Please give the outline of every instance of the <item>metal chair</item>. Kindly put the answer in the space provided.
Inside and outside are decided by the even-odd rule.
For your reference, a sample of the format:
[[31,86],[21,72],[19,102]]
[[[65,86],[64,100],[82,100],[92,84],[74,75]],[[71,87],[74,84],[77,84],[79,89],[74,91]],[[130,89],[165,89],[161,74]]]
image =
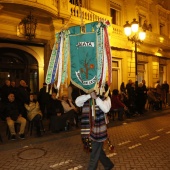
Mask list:
[[[30,131],[30,135],[31,137],[32,133],[34,125],[34,121],[28,121],[28,134]],[[45,134],[45,130],[43,125],[43,121],[41,119],[40,121],[40,130],[44,132]]]

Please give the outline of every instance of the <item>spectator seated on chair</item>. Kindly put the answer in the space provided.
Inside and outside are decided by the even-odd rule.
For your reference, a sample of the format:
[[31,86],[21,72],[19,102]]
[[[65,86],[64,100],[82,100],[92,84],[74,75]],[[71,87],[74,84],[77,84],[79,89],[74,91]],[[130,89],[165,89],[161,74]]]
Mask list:
[[70,124],[73,125],[75,124],[77,128],[78,126],[78,108],[76,108],[72,101],[73,100],[68,99],[68,94],[66,93],[62,95],[62,100],[61,102],[64,110],[64,114],[67,120],[69,120]]
[[50,127],[49,127],[52,132],[54,133],[58,133],[60,131],[64,130],[64,129],[66,126],[66,118],[64,114],[64,110],[60,100],[57,99],[57,93],[55,92],[53,92],[49,101],[49,103],[47,107],[48,118],[50,119]]
[[148,98],[149,108],[152,107],[153,110],[158,110],[162,108],[162,101],[161,101],[156,93],[156,90],[153,88],[149,88],[148,92],[147,93]]
[[16,101],[15,102],[15,97],[13,93],[10,93],[8,96],[8,102],[5,103],[3,108],[3,112],[5,116],[5,118],[11,134],[11,140],[15,140],[16,138],[16,133],[14,125],[15,122],[21,124],[20,127],[19,136],[21,139],[25,139],[25,135],[24,134],[26,123],[26,119],[22,117],[22,113],[19,112],[18,105]]
[[66,121],[67,123],[67,121],[66,117],[63,115],[63,111],[58,108],[57,110],[57,107],[53,115],[51,115],[50,120],[50,128],[53,133],[57,133],[61,131],[65,130],[65,129],[67,125]]
[[30,94],[30,100],[28,104],[25,104],[25,107],[27,111],[27,116],[28,120],[33,122],[36,127],[37,132],[37,136],[40,137],[41,135],[41,130],[40,132],[41,128],[40,130],[41,125],[42,115],[38,101],[37,102],[34,98],[34,95],[32,94]]
[[111,100],[111,108],[110,112],[118,111],[118,120],[122,121],[123,120],[123,116],[124,110],[127,110],[127,107],[126,106],[120,99],[119,91],[116,89],[114,89],[112,93]]

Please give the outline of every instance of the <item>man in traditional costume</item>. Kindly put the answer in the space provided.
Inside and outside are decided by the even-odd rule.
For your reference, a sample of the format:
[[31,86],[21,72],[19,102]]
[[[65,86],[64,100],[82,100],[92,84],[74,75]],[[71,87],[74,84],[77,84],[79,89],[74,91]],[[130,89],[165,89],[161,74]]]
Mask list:
[[[104,141],[108,139],[106,122],[105,121],[106,115],[104,114],[108,113],[111,107],[111,103],[109,95],[106,99],[103,100],[99,97],[96,94],[96,92],[92,92],[92,93],[85,95],[78,96],[75,102],[78,107],[84,107],[82,108],[82,112],[81,127],[82,127],[81,131],[83,143],[84,143],[86,148],[89,147],[90,151],[91,151],[90,155],[90,159],[88,167],[88,170],[95,170],[97,169],[98,161],[100,161],[106,170],[111,170],[114,166],[114,165],[111,161],[106,155],[103,149],[103,145]],[[95,107],[93,110],[94,105],[94,101],[96,103]],[[89,141],[88,143],[86,142]]]

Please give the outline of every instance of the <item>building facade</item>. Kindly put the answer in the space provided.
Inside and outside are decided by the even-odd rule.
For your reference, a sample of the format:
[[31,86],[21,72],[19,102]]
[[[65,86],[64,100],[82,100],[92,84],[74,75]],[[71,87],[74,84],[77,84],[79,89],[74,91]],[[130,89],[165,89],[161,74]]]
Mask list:
[[[135,44],[129,41],[124,33],[124,25],[127,21],[131,22],[135,18],[139,23],[140,29],[145,23],[146,33],[146,38],[143,42],[137,46],[137,60],[138,82],[141,82],[144,78],[148,87],[153,87],[157,80],[170,82],[169,71],[170,73],[170,38],[170,5],[169,1],[153,0],[72,0],[17,0],[13,1],[9,0],[1,0],[0,5],[0,86],[6,78],[10,78],[18,83],[20,79],[25,79],[28,84],[31,88],[32,92],[37,92],[41,88],[44,81],[52,48],[55,41],[55,34],[58,32],[71,26],[85,24],[90,22],[104,20],[109,20],[111,24],[109,27],[109,35],[111,47],[112,59],[112,64],[113,82],[110,89],[119,88],[121,83],[123,82],[127,83],[129,79],[135,80],[135,69],[136,65],[135,56]],[[36,33],[31,32],[31,35],[26,34],[25,25],[25,19],[27,16],[36,18],[36,22],[31,29]]]

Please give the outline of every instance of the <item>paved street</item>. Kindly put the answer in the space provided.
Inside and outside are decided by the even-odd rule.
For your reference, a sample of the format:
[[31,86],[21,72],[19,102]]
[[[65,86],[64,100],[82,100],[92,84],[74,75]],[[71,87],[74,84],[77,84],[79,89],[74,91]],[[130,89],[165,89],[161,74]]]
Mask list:
[[[127,119],[123,122],[115,121],[111,121],[108,131],[111,142],[115,145],[115,149],[113,153],[109,153],[107,143],[104,147],[107,154],[115,164],[114,170],[170,170],[170,115],[169,113],[170,109],[166,109],[162,111],[151,112],[153,113],[147,112],[142,116],[135,117],[131,119]],[[3,133],[4,144],[0,143],[0,170],[70,170],[86,170],[88,165],[89,155],[83,151],[80,135],[80,130],[78,129],[73,131],[58,133],[60,134],[52,134],[47,131],[42,138],[37,138],[34,136],[30,137],[27,133],[27,138],[24,140],[17,139],[17,141],[8,141]],[[98,170],[105,170],[99,162]]]

